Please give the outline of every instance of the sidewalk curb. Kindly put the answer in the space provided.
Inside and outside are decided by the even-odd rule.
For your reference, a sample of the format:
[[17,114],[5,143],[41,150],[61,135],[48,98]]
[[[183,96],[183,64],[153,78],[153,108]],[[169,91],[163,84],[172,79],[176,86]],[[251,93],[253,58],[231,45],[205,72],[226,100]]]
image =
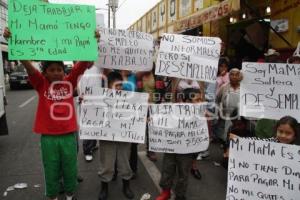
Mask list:
[[161,192],[161,187],[159,185],[160,180],[161,176],[161,174],[160,172],[153,162],[149,160],[147,156],[145,151],[140,151],[142,152],[138,152],[138,155],[146,170],[150,176],[155,185],[159,192]]

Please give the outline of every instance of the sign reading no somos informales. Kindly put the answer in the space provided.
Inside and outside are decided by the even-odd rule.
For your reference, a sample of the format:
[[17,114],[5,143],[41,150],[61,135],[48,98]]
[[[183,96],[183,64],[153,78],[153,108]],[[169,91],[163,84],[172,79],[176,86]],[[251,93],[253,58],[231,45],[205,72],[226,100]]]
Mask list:
[[216,80],[218,68],[218,63],[220,55],[221,43],[220,38],[208,37],[199,37],[183,35],[169,34],[164,34],[161,41],[158,57],[156,64],[156,69],[155,74],[158,75],[187,79],[209,82],[215,82]]
[[11,0],[9,3],[9,27],[12,34],[9,43],[9,59],[24,60],[80,60],[93,61],[97,59],[97,42],[95,36],[95,29],[96,25],[95,18],[95,6],[64,5],[62,4],[51,4],[40,1],[24,0],[26,1],[16,0]]

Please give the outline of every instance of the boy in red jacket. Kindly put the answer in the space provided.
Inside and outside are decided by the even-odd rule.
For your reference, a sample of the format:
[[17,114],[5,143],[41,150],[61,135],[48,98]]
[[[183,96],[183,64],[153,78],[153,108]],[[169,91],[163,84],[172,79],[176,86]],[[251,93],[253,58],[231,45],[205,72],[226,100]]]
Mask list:
[[[92,66],[92,62],[77,62],[68,76],[65,76],[64,69],[64,65],[62,61],[46,61],[42,63],[42,74],[34,67],[30,61],[21,61],[28,74],[30,82],[35,90],[37,91],[39,98],[33,131],[36,133],[41,134],[41,148],[46,186],[46,196],[50,199],[57,200],[58,198],[60,187],[59,180],[63,177],[64,189],[66,192],[66,200],[76,200],[73,196],[77,185],[77,148],[75,131],[78,129],[73,98],[73,89],[76,87],[78,78],[88,68]],[[6,38],[10,37],[10,32],[6,27],[4,34]]]

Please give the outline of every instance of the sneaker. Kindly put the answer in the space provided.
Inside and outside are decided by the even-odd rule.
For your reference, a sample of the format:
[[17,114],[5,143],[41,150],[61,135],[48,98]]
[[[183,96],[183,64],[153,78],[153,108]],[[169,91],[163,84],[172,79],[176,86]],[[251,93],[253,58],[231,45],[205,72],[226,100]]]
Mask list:
[[91,155],[85,155],[85,159],[87,162],[91,162],[93,160],[93,156]]
[[202,152],[200,152],[202,157],[202,158],[206,158],[210,156],[210,154],[208,150]]
[[196,159],[196,160],[200,161],[198,160],[202,160],[202,155],[203,154],[199,153]]

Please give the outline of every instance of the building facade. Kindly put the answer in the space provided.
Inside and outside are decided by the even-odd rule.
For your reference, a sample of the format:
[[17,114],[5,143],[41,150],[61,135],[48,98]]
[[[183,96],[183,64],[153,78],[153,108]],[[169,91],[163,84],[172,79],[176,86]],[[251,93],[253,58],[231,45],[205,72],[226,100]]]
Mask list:
[[198,36],[216,36],[221,38],[226,44],[226,54],[234,60],[232,65],[240,65],[243,60],[255,61],[263,56],[263,53],[269,48],[274,48],[282,53],[283,60],[293,52],[300,40],[300,0],[219,0],[162,0],[152,8],[133,24],[128,28],[132,30],[146,32],[151,34],[157,39],[164,33],[179,33]]

